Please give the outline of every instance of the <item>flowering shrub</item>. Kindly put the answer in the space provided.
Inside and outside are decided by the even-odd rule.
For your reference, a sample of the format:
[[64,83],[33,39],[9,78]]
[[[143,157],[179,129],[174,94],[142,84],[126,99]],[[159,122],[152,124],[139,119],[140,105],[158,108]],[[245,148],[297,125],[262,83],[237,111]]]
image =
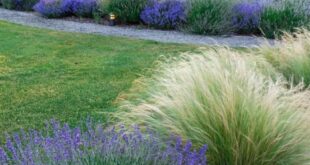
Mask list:
[[237,31],[237,32],[244,33],[250,33],[257,32],[260,24],[260,16],[262,11],[262,7],[259,3],[255,2],[257,3],[242,2],[237,4],[233,7],[233,12],[234,16],[232,22],[233,20],[233,24]]
[[176,0],[170,0],[162,2],[159,2],[155,0],[156,1],[150,1],[149,3],[142,12],[140,16],[141,20],[145,23],[152,26],[159,28],[165,28],[169,29],[171,28],[175,28],[180,24],[185,21],[185,7],[184,3]]
[[28,11],[33,9],[31,8],[39,1],[37,0],[0,0],[0,4],[4,5],[2,6],[8,9],[20,10],[24,10]]
[[71,12],[71,8],[72,0],[41,0],[34,6],[34,10],[43,15],[44,16],[51,18],[60,17],[64,16],[70,13]]
[[97,9],[98,5],[97,0],[73,0],[72,3],[72,8],[71,6],[73,14],[78,15],[76,16],[86,17],[90,17],[92,16],[94,11]]
[[70,129],[66,123],[62,128],[59,123],[53,121],[48,126],[52,128],[51,131],[44,132],[30,131],[28,134],[23,131],[19,134],[14,134],[12,137],[8,136],[4,147],[0,148],[0,164],[78,164],[120,164],[124,165],[139,164],[162,164],[160,165],[187,164],[206,164],[206,146],[202,147],[198,152],[192,150],[192,145],[189,140],[183,147],[181,138],[172,138],[167,142],[166,147],[159,139],[159,138],[150,131],[146,134],[142,134],[136,125],[133,131],[126,131],[122,126],[118,132],[114,128],[106,132],[101,126],[93,127],[93,124],[87,123],[87,128],[84,132],[79,128]]

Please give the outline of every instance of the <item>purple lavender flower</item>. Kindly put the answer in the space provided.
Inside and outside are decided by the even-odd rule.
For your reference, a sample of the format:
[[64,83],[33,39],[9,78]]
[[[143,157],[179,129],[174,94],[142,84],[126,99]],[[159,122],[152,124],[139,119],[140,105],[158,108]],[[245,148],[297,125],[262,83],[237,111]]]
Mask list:
[[156,0],[150,0],[147,5],[141,13],[140,17],[143,22],[148,25],[153,26],[157,28],[161,28],[170,29],[177,28],[181,23],[185,22],[186,15],[185,14],[185,7],[184,3],[177,0],[169,0],[161,2],[160,2]]
[[6,147],[8,151],[9,151],[12,156],[13,159],[15,160],[19,160],[19,155],[18,157],[17,151],[8,135],[7,136],[6,143]]
[[74,14],[81,17],[90,17],[92,16],[94,11],[97,9],[98,5],[98,4],[97,0],[72,0],[72,8],[71,6],[72,10],[73,14]]
[[0,164],[4,164],[8,162],[8,158],[6,153],[0,146]]
[[[192,150],[192,143],[189,141],[183,146],[181,137],[172,137],[167,145],[162,141],[160,137],[154,135],[154,133],[142,133],[136,125],[130,131],[123,126],[119,129],[114,128],[110,130],[105,130],[100,126],[93,127],[88,123],[84,132],[79,127],[71,129],[67,124],[61,126],[58,122],[52,121],[50,126],[46,128],[52,129],[45,132],[30,131],[29,133],[25,132],[21,134],[13,134],[13,136],[8,136],[6,142],[6,146],[0,147],[0,164],[27,164],[31,165],[50,164],[101,164],[122,164],[126,165],[135,164],[151,164],[174,165],[180,164],[185,165],[201,165],[206,164],[206,147],[201,148],[199,154]],[[52,132],[50,135],[46,132]]]
[[234,14],[233,19],[232,21],[234,26],[237,30],[238,32],[243,33],[249,33],[258,31],[258,30],[260,23],[260,16],[263,8],[261,4],[257,2],[252,3],[246,2],[236,4],[233,8],[233,12]]
[[34,10],[39,13],[46,17],[51,18],[62,17],[67,15],[70,14],[71,10],[71,6],[72,0],[41,0],[34,6]]
[[26,163],[24,164],[31,165],[35,165],[33,157],[33,151],[31,147],[31,144],[30,143],[28,144],[27,145],[24,152],[25,159],[22,161]]
[[72,134],[73,138],[72,136],[73,140],[73,143],[74,149],[79,149],[80,145],[82,145],[81,140],[81,132],[80,128],[75,128],[73,131],[73,136]]
[[177,165],[182,165],[183,163],[183,154],[179,153],[177,157]]
[[206,154],[208,147],[209,146],[205,145],[200,149],[199,154],[200,161],[198,161],[202,163],[200,164],[207,164],[207,158],[203,155],[207,155]]

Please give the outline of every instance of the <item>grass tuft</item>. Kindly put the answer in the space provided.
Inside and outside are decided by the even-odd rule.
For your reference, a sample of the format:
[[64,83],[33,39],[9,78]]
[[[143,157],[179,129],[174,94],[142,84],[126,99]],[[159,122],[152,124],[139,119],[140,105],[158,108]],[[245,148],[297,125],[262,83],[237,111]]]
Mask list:
[[124,123],[137,123],[149,125],[164,133],[168,130],[192,140],[194,145],[209,144],[208,161],[212,164],[253,164],[257,165],[276,164],[305,164],[309,162],[307,155],[309,151],[309,142],[307,138],[309,134],[304,113],[310,109],[308,101],[309,97],[309,91],[304,91],[302,83],[295,87],[287,88],[287,82],[278,76],[275,80],[262,70],[264,65],[269,67],[263,58],[241,54],[225,49],[205,51],[201,54],[191,54],[185,55],[177,62],[170,64],[164,64],[154,77],[145,79],[140,85],[148,88],[135,100],[128,99],[122,103],[124,110],[114,115]]
[[235,1],[225,0],[189,0],[187,3],[188,8],[187,15],[187,22],[184,28],[185,31],[188,31],[193,33],[202,34],[216,35],[219,34],[228,34],[232,32],[233,30],[231,22],[232,16],[231,12],[232,8],[232,2],[234,2]]
[[289,80],[293,81],[295,85],[303,81],[308,87],[310,84],[310,32],[304,29],[302,29],[297,32],[292,34],[287,33],[283,36],[281,40],[274,45],[266,44],[268,45],[263,46],[259,49],[259,53],[263,55],[273,66]]

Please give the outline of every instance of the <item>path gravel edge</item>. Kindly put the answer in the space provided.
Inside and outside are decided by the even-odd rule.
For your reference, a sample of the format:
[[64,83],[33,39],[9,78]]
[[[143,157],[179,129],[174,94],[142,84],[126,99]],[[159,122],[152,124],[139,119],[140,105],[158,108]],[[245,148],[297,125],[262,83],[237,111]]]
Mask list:
[[216,45],[220,46],[239,47],[256,47],[262,44],[268,42],[270,43],[274,41],[260,37],[248,36],[231,36],[227,37],[213,36],[207,36],[187,34],[177,31],[169,31],[146,29],[140,29],[133,27],[125,27],[109,26],[101,25],[93,23],[87,23],[75,22],[66,20],[58,19],[48,19],[44,18],[33,12],[26,12],[14,11],[0,8],[0,20],[23,25],[40,28],[69,32],[73,32],[93,34],[97,34],[107,36],[112,36],[127,37],[141,39],[151,40],[159,42],[168,43],[179,43],[186,44],[205,45],[209,45],[213,46]]

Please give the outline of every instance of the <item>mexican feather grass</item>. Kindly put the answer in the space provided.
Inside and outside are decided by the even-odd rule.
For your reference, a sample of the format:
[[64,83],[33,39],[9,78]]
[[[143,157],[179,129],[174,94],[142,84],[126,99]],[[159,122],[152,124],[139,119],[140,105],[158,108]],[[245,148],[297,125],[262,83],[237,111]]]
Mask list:
[[264,58],[244,53],[235,52],[225,48],[205,51],[194,54],[184,54],[181,59],[163,63],[153,77],[144,79],[136,83],[137,89],[146,89],[134,94],[134,99],[127,98],[122,104],[123,110],[115,115],[123,123],[131,124],[136,123],[150,126],[155,129],[160,130],[163,134],[169,130],[185,138],[193,141],[196,146],[207,144],[209,149],[207,155],[209,164],[219,165],[232,164],[238,165],[243,164],[251,165],[302,164],[309,164],[309,128],[307,128],[307,122],[309,107],[309,91],[304,89],[303,84],[291,85],[283,78],[274,73]]
[[296,84],[300,83],[302,80],[308,87],[310,84],[310,32],[304,29],[300,29],[295,33],[291,34],[287,33],[282,37],[281,41],[276,42],[275,45],[266,44],[266,45],[259,48],[259,54],[263,55],[271,64],[289,80],[292,81]]

